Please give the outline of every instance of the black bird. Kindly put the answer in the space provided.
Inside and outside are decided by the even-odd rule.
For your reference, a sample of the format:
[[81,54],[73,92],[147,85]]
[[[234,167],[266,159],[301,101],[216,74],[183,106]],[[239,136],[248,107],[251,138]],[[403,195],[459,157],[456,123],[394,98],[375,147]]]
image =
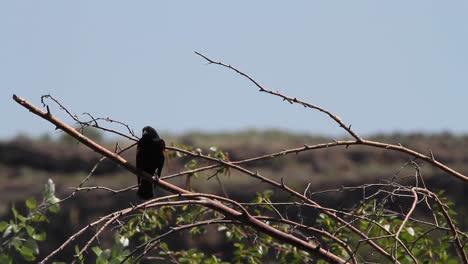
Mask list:
[[[161,172],[164,164],[165,158],[164,156],[165,144],[164,140],[161,139],[155,129],[149,126],[145,126],[142,131],[142,136],[138,142],[137,147],[136,161],[136,165],[137,169],[141,170],[150,174],[150,175],[154,175],[157,169],[157,173],[158,179],[161,175]],[[140,198],[145,200],[153,198],[153,185],[152,181],[138,177],[139,188],[137,194]]]

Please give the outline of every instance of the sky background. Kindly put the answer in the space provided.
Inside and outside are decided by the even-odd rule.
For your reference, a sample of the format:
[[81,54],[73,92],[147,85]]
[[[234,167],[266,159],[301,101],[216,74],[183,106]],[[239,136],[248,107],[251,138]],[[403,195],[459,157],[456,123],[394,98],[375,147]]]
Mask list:
[[[64,1],[1,1],[0,6],[0,107],[1,115],[0,138],[11,138],[21,132],[34,136],[55,132],[51,124],[29,113],[10,98],[14,93],[40,106],[40,95],[52,94],[77,115],[87,111],[97,117],[109,117],[125,122],[138,131],[145,125],[152,125],[160,131],[182,133],[192,130],[215,132],[273,128],[313,134],[338,135],[343,131],[322,113],[287,104],[272,96],[262,93],[247,80],[227,69],[208,64],[193,52],[198,51],[212,58],[232,65],[249,74],[266,87],[323,107],[337,114],[358,133],[365,135],[382,132],[450,132],[464,134],[468,133],[468,1],[369,1]],[[52,113],[64,117],[57,107],[51,107]]]

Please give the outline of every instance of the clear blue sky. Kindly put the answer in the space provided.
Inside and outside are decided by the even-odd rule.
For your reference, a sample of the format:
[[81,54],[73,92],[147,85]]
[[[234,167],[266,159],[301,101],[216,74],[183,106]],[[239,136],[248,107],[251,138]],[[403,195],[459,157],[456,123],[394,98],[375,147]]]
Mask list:
[[342,131],[321,113],[288,105],[276,98],[260,93],[247,81],[234,73],[216,66],[209,66],[192,52],[198,51],[239,68],[267,87],[327,108],[338,114],[359,133],[366,135],[378,132],[411,131],[468,133],[468,1],[365,1],[74,1],[1,1],[0,6],[0,100],[1,120],[0,138],[12,137],[20,132],[35,135],[54,132],[52,125],[32,115],[10,99],[14,93],[40,105],[39,96],[51,93],[76,113],[89,112],[97,116],[108,116],[126,122],[139,131],[144,125],[152,125],[162,131],[179,133],[189,130],[222,131],[249,128],[277,128],[309,133],[338,134]]

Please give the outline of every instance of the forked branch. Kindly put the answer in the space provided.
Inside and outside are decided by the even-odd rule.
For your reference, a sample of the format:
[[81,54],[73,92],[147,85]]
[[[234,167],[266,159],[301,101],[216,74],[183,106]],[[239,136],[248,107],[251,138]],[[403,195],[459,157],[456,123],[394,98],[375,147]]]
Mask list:
[[468,177],[457,171],[436,160],[432,154],[428,156],[408,148],[398,145],[389,144],[367,140],[362,139],[354,130],[352,130],[350,124],[349,126],[344,123],[339,116],[334,114],[327,110],[315,105],[305,102],[294,97],[294,98],[285,95],[277,91],[268,90],[247,74],[232,66],[219,61],[215,61],[198,52],[194,52],[198,55],[210,63],[224,67],[234,71],[250,80],[254,85],[258,87],[260,92],[264,92],[273,95],[277,96],[292,104],[298,104],[308,108],[317,110],[326,114],[355,139],[356,141],[347,145],[365,145],[373,147],[389,149],[402,152],[426,161],[452,175],[464,181],[468,181]]

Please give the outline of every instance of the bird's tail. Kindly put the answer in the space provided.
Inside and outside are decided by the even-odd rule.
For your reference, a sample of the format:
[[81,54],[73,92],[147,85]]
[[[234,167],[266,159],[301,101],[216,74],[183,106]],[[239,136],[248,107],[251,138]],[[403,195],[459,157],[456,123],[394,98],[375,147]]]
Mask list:
[[138,189],[137,194],[139,197],[140,198],[146,200],[153,198],[153,186],[152,182],[144,179],[141,179],[141,181]]

